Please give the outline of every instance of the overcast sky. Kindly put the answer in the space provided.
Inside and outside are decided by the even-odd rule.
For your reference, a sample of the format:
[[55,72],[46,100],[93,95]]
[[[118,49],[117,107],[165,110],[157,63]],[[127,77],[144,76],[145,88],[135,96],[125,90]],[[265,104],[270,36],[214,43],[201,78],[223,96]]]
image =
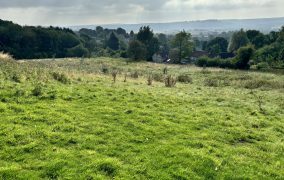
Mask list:
[[184,21],[196,20],[213,19],[260,18],[267,17],[284,17],[284,0],[0,0],[0,19],[10,20],[23,25],[75,25],[98,24],[121,23],[140,23],[161,22]]

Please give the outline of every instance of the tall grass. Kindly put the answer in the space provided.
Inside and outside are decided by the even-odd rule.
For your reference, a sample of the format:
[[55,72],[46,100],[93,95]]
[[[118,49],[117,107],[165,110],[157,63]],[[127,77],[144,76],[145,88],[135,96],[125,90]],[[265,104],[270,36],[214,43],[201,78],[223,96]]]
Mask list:
[[13,57],[9,54],[2,52],[0,52],[0,61],[9,61],[13,60]]

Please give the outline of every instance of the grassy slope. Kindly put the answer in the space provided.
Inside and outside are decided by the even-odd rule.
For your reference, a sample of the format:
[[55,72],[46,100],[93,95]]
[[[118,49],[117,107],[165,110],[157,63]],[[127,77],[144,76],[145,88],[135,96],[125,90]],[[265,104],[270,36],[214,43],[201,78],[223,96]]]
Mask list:
[[[176,88],[166,88],[163,83],[155,81],[152,86],[147,86],[145,77],[147,73],[160,74],[165,66],[143,63],[132,63],[128,64],[124,61],[104,59],[87,60],[74,60],[56,61],[1,64],[0,105],[0,179],[14,179],[18,178],[29,179],[47,178],[54,179],[110,179],[114,177],[118,179],[218,179],[246,178],[256,179],[284,179],[284,88],[283,75],[211,69],[205,71],[194,67],[176,66],[169,66],[169,73],[176,74],[189,74],[193,79],[193,84],[184,84],[178,83]],[[113,84],[110,75],[102,75],[100,72],[103,67],[111,71],[112,67],[117,67],[122,72],[118,79],[117,83]],[[64,72],[71,80],[71,84],[66,84],[53,80],[49,73],[56,71]],[[125,84],[123,75],[127,70],[130,74],[136,71],[145,76],[138,79],[129,79]],[[43,93],[40,97],[32,96],[32,91],[40,81]],[[263,111],[257,106],[260,101]]]

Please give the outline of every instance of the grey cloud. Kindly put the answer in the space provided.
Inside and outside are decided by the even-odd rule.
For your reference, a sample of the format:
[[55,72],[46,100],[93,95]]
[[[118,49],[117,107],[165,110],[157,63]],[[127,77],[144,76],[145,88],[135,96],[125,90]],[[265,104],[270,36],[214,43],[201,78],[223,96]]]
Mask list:
[[284,11],[280,8],[284,6],[284,0],[225,0],[227,1],[221,0],[0,0],[0,18],[14,21],[23,24],[35,24],[50,25],[71,24],[69,25],[84,24],[111,23],[129,23],[152,22],[165,22],[167,21],[205,19],[219,18],[230,18],[239,17],[243,18],[260,17],[284,16]]

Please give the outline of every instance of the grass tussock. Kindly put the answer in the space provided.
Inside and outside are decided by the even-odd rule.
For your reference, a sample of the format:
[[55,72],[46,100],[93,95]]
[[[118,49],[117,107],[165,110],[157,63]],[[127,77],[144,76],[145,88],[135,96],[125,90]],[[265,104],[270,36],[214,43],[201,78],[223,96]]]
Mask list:
[[13,59],[13,58],[10,54],[2,52],[0,52],[0,61],[12,61]]

